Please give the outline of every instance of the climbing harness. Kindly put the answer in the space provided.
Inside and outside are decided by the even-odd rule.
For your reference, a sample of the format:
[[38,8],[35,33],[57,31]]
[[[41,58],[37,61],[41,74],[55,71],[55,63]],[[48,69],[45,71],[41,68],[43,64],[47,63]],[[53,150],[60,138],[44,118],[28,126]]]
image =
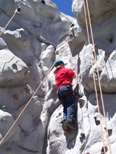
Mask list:
[[44,78],[41,82],[40,84],[31,97],[21,112],[12,125],[2,140],[1,139],[0,145],[1,145],[12,129],[19,119],[29,104],[39,89],[47,77],[50,72],[53,68],[55,63],[59,58],[64,49],[68,42],[69,42],[70,38],[68,38],[63,48],[60,52],[56,60],[53,64]]
[[3,32],[4,32],[6,28],[10,23],[16,14],[20,14],[21,10],[21,6],[19,2],[18,7],[14,12],[14,13],[6,25],[1,32],[0,35],[1,36]]
[[[96,53],[94,48],[94,52],[96,65],[98,78],[100,91],[102,103],[103,110],[105,121],[106,128],[108,141],[109,146],[110,154],[112,154],[111,151],[111,149],[110,144],[108,131],[107,124],[105,111],[103,97],[102,92],[100,79],[99,74],[97,62]],[[104,142],[103,134],[101,120],[100,110],[99,105],[97,91],[95,79],[93,67],[93,61],[92,64],[92,69],[93,73],[94,83],[96,95],[97,102],[99,115],[101,128],[102,136],[103,143],[104,149],[105,154],[106,152],[106,150]],[[91,29],[92,42],[94,46],[94,42],[92,29],[90,15],[89,10],[88,1],[86,0],[87,9],[90,26],[90,31]],[[86,22],[87,31],[89,44],[90,44],[89,34],[87,20],[86,9],[85,4],[85,0],[84,1],[84,10],[85,14]],[[91,56],[92,58],[92,53]],[[91,52],[91,49],[90,50]]]

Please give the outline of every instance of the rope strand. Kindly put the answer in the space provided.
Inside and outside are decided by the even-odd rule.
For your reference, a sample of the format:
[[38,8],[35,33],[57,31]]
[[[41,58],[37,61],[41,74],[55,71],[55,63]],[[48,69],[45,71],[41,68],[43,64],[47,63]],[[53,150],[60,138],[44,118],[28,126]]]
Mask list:
[[[107,135],[109,148],[110,152],[110,154],[112,154],[111,149],[109,137],[107,125],[106,116],[104,104],[102,91],[101,84],[100,80],[98,67],[97,62],[96,53],[94,48],[94,52],[96,65],[98,78],[99,86],[101,98],[103,110],[105,121]],[[93,34],[91,22],[89,9],[88,2],[87,0],[86,1],[88,14],[90,26],[91,35],[92,37],[92,42],[94,46],[94,44]],[[105,154],[106,152],[105,147],[104,149]]]
[[[70,68],[71,70],[72,58],[72,54],[70,49]],[[69,40],[72,41],[72,40],[69,36]]]
[[1,32],[0,35],[1,36],[3,32],[4,32],[6,28],[10,23],[18,11],[17,9],[16,9],[13,15],[8,22]]
[[93,65],[92,54],[90,45],[90,41],[89,30],[88,26],[87,17],[86,11],[85,0],[84,3],[84,9],[85,17],[86,25],[88,40],[90,50],[90,54],[92,67],[93,76],[94,82],[95,91],[97,103],[99,116],[100,122],[101,133],[102,135],[103,146],[105,149],[104,137],[103,133],[101,120],[100,109],[98,101],[98,97],[96,84],[95,79],[94,70]]

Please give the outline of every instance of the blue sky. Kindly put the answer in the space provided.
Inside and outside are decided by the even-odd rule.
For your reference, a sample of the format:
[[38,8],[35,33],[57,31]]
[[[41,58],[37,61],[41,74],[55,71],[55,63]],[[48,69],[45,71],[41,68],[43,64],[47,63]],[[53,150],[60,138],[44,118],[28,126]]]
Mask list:
[[72,12],[72,0],[50,0],[53,2],[57,5],[59,11],[71,16],[75,17],[73,13]]

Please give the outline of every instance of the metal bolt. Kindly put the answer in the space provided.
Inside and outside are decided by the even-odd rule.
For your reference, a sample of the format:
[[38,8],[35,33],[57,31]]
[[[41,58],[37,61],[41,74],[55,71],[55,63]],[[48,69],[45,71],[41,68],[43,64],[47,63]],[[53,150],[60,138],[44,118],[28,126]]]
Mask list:
[[7,152],[9,154],[11,154],[11,149],[8,149]]
[[3,105],[2,108],[3,111],[7,111],[7,109],[5,105]]
[[24,134],[25,138],[28,138],[28,133],[26,133]]

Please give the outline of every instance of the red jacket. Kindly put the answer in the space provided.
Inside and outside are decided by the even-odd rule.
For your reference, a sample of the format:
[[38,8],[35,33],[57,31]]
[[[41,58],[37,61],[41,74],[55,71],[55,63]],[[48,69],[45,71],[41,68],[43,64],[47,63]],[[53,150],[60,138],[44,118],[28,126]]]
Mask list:
[[62,68],[58,70],[55,75],[55,81],[57,85],[57,90],[64,85],[71,85],[72,87],[71,81],[72,83],[72,77],[73,77],[75,73],[69,69],[65,68]]

